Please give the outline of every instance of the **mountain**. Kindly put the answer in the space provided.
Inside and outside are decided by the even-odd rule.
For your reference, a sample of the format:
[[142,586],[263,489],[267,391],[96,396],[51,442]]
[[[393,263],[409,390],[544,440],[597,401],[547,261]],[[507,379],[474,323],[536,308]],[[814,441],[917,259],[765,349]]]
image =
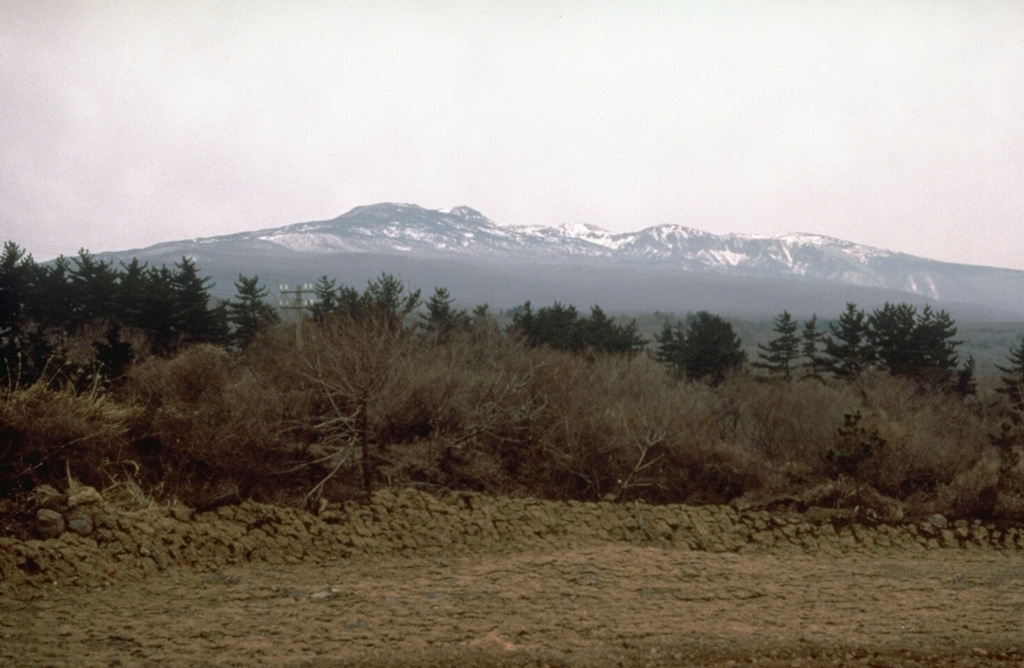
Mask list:
[[785,308],[796,314],[837,314],[848,300],[868,309],[889,300],[933,304],[975,320],[1016,320],[1024,316],[1024,271],[945,263],[813,234],[762,236],[733,234],[718,235],[678,225],[660,224],[636,232],[614,233],[578,222],[555,227],[498,225],[474,209],[465,206],[433,211],[411,204],[387,203],[360,207],[334,219],[216,237],[170,242],[132,251],[102,254],[117,259],[136,257],[154,264],[170,264],[187,255],[217,281],[221,295],[228,296],[237,274],[258,275],[269,285],[311,282],[323,274],[358,287],[383,271],[399,275],[408,283],[426,289],[443,285],[461,300],[506,308],[530,299],[539,304],[556,300],[583,305],[597,304],[619,310],[693,310],[705,308],[736,315],[771,315]]

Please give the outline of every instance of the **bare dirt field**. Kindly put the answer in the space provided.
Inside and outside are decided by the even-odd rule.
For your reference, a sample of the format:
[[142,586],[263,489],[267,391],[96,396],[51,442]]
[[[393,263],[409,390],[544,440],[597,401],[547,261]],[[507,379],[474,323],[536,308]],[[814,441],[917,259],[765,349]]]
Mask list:
[[[447,548],[341,549],[329,541],[288,558],[267,558],[267,551],[220,552],[193,538],[190,559],[173,559],[158,568],[137,566],[151,561],[157,544],[173,545],[172,536],[202,535],[203,527],[238,521],[239,510],[231,521],[226,515],[185,518],[133,554],[115,552],[115,541],[102,540],[102,521],[96,537],[2,543],[8,557],[0,601],[2,666],[303,666],[322,668],[353,665],[520,666],[1024,666],[1024,550],[967,544],[929,549],[927,540],[884,547],[855,538],[847,550],[815,549],[788,541],[709,551],[680,540],[685,525],[667,539],[623,540],[624,534],[584,540],[579,534],[560,536],[551,524],[546,540],[508,540]],[[51,559],[57,549],[81,566],[70,571]],[[111,535],[127,535],[128,522],[107,520]],[[390,523],[399,523],[400,502],[392,501]],[[263,522],[256,530],[273,539],[272,523]]]

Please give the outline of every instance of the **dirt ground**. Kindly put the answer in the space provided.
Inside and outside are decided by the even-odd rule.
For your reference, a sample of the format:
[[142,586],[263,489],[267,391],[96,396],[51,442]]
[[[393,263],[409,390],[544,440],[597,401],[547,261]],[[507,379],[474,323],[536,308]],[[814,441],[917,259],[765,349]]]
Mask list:
[[1024,553],[1016,551],[946,549],[930,551],[883,549],[846,554],[808,554],[792,548],[750,553],[715,553],[608,541],[568,548],[540,547],[523,551],[484,550],[447,555],[355,555],[334,560],[320,558],[284,565],[245,563],[210,572],[178,566],[144,577],[94,586],[26,583],[4,589],[0,603],[2,666],[303,666],[322,668],[356,665],[661,666],[1024,666]]

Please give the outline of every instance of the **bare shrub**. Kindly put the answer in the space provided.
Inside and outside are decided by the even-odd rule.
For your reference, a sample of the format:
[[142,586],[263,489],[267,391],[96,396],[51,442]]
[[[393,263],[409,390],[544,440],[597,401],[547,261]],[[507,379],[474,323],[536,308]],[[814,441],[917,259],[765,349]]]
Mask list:
[[129,371],[124,391],[128,399],[142,407],[142,414],[134,425],[137,456],[143,466],[142,477],[150,484],[164,483],[167,491],[194,505],[209,504],[233,489],[236,496],[270,499],[282,483],[274,478],[283,469],[296,445],[289,432],[296,412],[303,413],[305,408],[293,395],[282,395],[274,379],[262,379],[253,368],[244,366],[223,349],[204,344],[188,348],[170,359],[151,359]]
[[[578,354],[525,345],[500,333],[486,317],[439,342],[370,315],[267,330],[240,356],[209,345],[193,346],[168,359],[151,358],[135,364],[114,394],[56,389],[53,384],[6,390],[0,414],[4,453],[18,471],[3,480],[9,490],[54,481],[68,461],[82,481],[144,504],[146,495],[175,496],[192,505],[207,506],[230,497],[316,504],[322,497],[345,498],[365,494],[378,485],[415,485],[559,498],[721,503],[738,497],[812,499],[817,503],[872,508],[877,515],[895,516],[892,504],[960,512],[997,512],[1021,496],[1016,435],[999,437],[992,420],[1005,415],[982,399],[972,402],[923,392],[919,385],[871,371],[852,381],[766,383],[737,372],[716,386],[675,380],[651,357]],[[993,484],[987,462],[991,433],[1007,443]]]
[[538,380],[549,361],[545,352],[501,344],[492,348],[489,356],[482,356],[484,340],[455,341],[440,356],[435,352],[431,357],[434,364],[444,367],[433,377],[439,379],[431,387],[436,416],[431,440],[438,455],[435,482],[478,489],[492,489],[503,493],[525,492],[519,481],[538,474],[532,454],[535,450],[537,427],[547,406],[547,398],[537,391]]
[[496,337],[487,324],[454,334],[448,342],[437,345],[371,317],[335,319],[309,331],[304,346],[294,354],[298,374],[310,385],[322,410],[309,418],[319,437],[308,462],[321,476],[308,493],[309,500],[321,496],[330,485],[334,494],[349,494],[359,486],[366,495],[381,480],[389,484],[410,481],[436,486],[459,486],[498,491],[504,487],[505,469],[516,469],[516,456],[508,451],[529,440],[527,426],[537,408],[532,383],[538,361],[518,345]]
[[762,491],[772,478],[772,470],[765,466],[764,460],[749,450],[724,442],[716,442],[694,450],[684,451],[684,456],[676,459],[677,466],[674,470],[675,475],[684,483],[680,500],[690,503],[702,504],[706,503],[719,504],[726,503],[735,498]]
[[979,516],[992,516],[995,512],[999,496],[1000,468],[998,458],[994,453],[980,459],[973,467],[956,475],[951,482],[940,487],[937,491],[936,507],[939,512],[958,517]]
[[802,466],[807,474],[820,476],[825,474],[823,458],[829,447],[833,445],[837,428],[843,424],[844,417],[858,402],[858,396],[847,383],[829,383],[806,381],[782,383],[766,383],[746,377],[736,377],[721,387],[721,393],[731,396],[730,400],[736,407],[738,425],[731,440],[739,446],[758,453],[774,464],[792,469]]
[[950,483],[958,473],[969,470],[978,462],[987,446],[984,437],[985,430],[980,418],[961,401],[952,396],[924,393],[911,381],[879,373],[865,376],[860,382],[863,398],[864,425],[876,431],[886,444],[863,470],[864,480],[891,497],[905,498],[920,490],[931,494],[941,485]]
[[578,498],[645,499],[655,502],[684,501],[725,501],[765,485],[763,457],[724,441],[720,418],[723,410],[720,392],[704,384],[672,381],[663,370],[647,358],[601,357],[592,360],[568,355],[553,360],[542,383],[547,405],[536,439],[547,464],[547,484],[552,493]]

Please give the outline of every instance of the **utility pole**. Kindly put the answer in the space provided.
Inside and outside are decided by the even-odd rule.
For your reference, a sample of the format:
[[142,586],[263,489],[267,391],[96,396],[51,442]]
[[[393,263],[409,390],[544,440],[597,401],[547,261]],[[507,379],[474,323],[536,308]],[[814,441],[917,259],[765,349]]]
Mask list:
[[[292,287],[287,284],[279,284],[278,288],[282,298],[279,303],[280,308],[290,311],[294,311],[296,316],[296,343],[297,349],[302,350],[302,323],[304,319],[303,310],[315,304],[315,300],[303,298],[305,294],[313,292],[314,288],[313,284],[306,283]],[[292,297],[290,300],[286,297]]]

